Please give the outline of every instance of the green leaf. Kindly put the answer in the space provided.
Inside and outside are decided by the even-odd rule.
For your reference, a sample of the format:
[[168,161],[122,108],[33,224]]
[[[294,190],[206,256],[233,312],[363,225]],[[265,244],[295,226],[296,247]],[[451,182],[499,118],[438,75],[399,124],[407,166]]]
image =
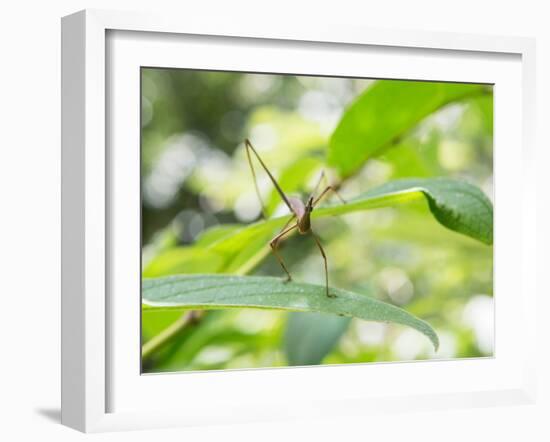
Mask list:
[[370,158],[379,154],[415,126],[423,119],[442,107],[452,102],[486,93],[487,87],[482,85],[434,82],[419,82],[388,80],[379,80],[359,96],[345,112],[330,140],[328,152],[328,163],[337,169],[343,179],[352,175]]
[[397,307],[372,298],[366,295],[333,288],[329,288],[333,298],[327,297],[324,286],[290,282],[285,284],[280,278],[251,276],[213,275],[180,275],[154,279],[144,279],[142,286],[142,301],[144,306],[166,308],[218,309],[229,308],[253,308],[324,313],[356,318],[371,321],[393,322],[411,327],[428,337],[436,349],[439,343],[437,335],[430,325]]
[[[490,245],[493,240],[493,210],[491,201],[476,187],[463,181],[445,178],[429,178],[425,179],[408,179],[391,181],[350,200],[345,204],[339,203],[315,209],[312,213],[312,219],[398,205],[419,199],[426,198],[432,213],[439,223],[448,228]],[[152,260],[144,271],[144,277],[154,277],[180,273],[217,273],[246,274],[264,258],[269,252],[268,242],[288,219],[288,215],[254,223],[231,232],[205,247],[181,247],[166,251]]]
[[163,252],[149,262],[143,270],[143,277],[154,277],[177,273],[190,273],[217,272],[223,266],[224,262],[223,256],[203,248],[193,247],[181,247],[173,248]]
[[291,312],[287,321],[284,338],[284,349],[289,365],[297,366],[306,365],[315,365],[320,364],[325,357],[333,348],[347,329],[352,318],[318,313]]
[[[426,197],[430,203],[430,208],[438,221],[446,227],[487,243],[492,243],[492,205],[479,189],[462,181],[443,178],[432,178],[430,179],[402,180],[390,182],[350,200],[345,204],[340,203],[315,209],[312,213],[312,219],[398,205]],[[220,241],[211,245],[209,249],[225,256],[228,264],[221,271],[225,273],[245,274],[266,256],[269,252],[268,242],[289,217],[281,217],[258,222],[245,227]],[[487,211],[477,210],[479,205],[486,207]],[[482,219],[477,219],[478,214]]]
[[222,224],[220,225],[216,225],[209,228],[202,232],[197,239],[194,245],[201,246],[207,246],[223,238],[228,236],[233,233],[237,230],[243,226],[236,224]]
[[471,237],[489,245],[493,244],[493,210],[492,203],[480,189],[464,181],[442,178],[432,178],[430,179],[407,179],[391,181],[364,194],[356,200],[349,201],[350,208],[343,205],[330,209],[319,209],[334,213],[345,213],[376,201],[382,202],[401,199],[405,200],[410,197],[421,194],[425,196],[428,201],[430,210],[439,223],[452,230]]

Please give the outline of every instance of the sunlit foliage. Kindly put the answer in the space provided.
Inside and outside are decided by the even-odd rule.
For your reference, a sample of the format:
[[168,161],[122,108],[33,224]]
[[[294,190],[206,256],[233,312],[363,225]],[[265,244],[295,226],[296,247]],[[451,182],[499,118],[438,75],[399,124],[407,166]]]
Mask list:
[[[342,182],[340,193],[349,200],[396,179],[444,177],[463,180],[479,188],[492,200],[493,110],[492,88],[487,86],[268,75],[160,69],[142,69],[142,209],[143,277],[198,273],[222,273],[264,276],[282,276],[279,266],[266,247],[272,231],[245,238],[234,234],[262,217],[242,142],[248,136],[287,193],[304,194],[311,190],[322,168],[332,182]],[[406,204],[320,217],[313,221],[328,254],[331,286],[371,296],[399,307],[431,324],[439,336],[440,346],[437,353],[426,337],[404,326],[320,314],[251,309],[209,310],[142,361],[146,372],[424,359],[489,356],[493,353],[493,274],[492,224],[490,241],[457,233],[436,220],[425,198],[415,198]],[[297,282],[324,284],[322,261],[311,237],[295,235],[283,243],[282,252]],[[143,343],[147,343],[181,317],[182,310],[144,309],[142,317]],[[260,188],[272,217],[284,215],[285,209],[266,176],[260,174]]]

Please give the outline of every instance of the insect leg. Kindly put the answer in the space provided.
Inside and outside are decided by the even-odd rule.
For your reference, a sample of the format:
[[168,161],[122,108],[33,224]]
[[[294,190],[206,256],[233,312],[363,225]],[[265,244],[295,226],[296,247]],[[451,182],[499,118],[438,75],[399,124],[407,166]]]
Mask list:
[[324,261],[325,274],[326,292],[327,297],[336,297],[336,295],[332,295],[329,293],[328,276],[328,265],[326,255],[319,239],[317,235],[312,231],[311,232],[311,233],[321,253],[322,257]]
[[276,189],[280,196],[287,206],[292,214],[294,211],[288,199],[278,183],[248,139],[245,139],[245,145],[246,149],[249,163],[251,167],[255,183],[256,191],[260,200],[262,204],[262,208],[265,218],[265,212],[263,202],[260,196],[259,188],[258,188],[256,180],[256,176],[252,164],[250,153],[252,151],[271,180]]
[[265,209],[265,205],[261,196],[261,194],[258,186],[257,179],[250,153],[250,148],[249,150],[248,144],[245,143],[247,157],[250,169],[252,173],[255,189],[257,196],[261,206],[262,214],[263,218],[267,220],[267,214]]
[[286,229],[286,228],[290,223],[290,222],[294,220],[296,216],[295,214],[292,214],[290,218],[287,221],[282,228],[280,232],[281,232]]
[[[293,280],[281,256],[277,250],[278,243],[282,238],[285,235],[294,229],[297,228],[297,224],[292,226],[285,229],[285,228],[271,240],[269,244],[271,248],[273,253],[277,259],[279,263],[287,275],[287,282]],[[293,217],[287,222],[287,224],[295,217]]]

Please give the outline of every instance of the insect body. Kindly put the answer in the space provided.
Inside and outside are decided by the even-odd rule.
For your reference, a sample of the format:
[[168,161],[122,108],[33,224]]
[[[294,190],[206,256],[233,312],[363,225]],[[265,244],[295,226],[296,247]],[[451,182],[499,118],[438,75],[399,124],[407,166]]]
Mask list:
[[324,177],[323,171],[312,193],[305,203],[298,198],[292,197],[287,197],[265,164],[248,139],[245,142],[247,156],[254,180],[256,192],[262,206],[262,210],[265,216],[264,204],[257,184],[256,177],[250,153],[252,151],[268,175],[280,196],[292,214],[280,232],[271,240],[269,244],[280,265],[287,275],[286,281],[291,281],[292,277],[277,249],[278,244],[283,238],[286,235],[296,228],[301,235],[311,234],[317,245],[321,253],[324,262],[326,289],[326,295],[329,297],[335,297],[329,293],[328,278],[328,267],[325,252],[318,237],[313,231],[311,227],[311,214],[314,208],[329,191],[334,192],[344,204],[345,202],[341,197],[333,186],[328,186],[315,198],[314,196]]

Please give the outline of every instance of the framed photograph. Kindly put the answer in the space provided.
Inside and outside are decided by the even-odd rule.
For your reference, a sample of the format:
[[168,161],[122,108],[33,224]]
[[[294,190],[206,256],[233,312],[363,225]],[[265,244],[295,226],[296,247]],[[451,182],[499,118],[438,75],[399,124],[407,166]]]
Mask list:
[[483,406],[533,402],[535,387],[532,339],[536,309],[534,267],[528,263],[536,244],[530,168],[533,153],[534,41],[520,38],[336,28],[291,28],[209,22],[106,11],[84,11],[63,18],[62,25],[62,220],[62,423],[85,432],[367,414],[374,410]]

